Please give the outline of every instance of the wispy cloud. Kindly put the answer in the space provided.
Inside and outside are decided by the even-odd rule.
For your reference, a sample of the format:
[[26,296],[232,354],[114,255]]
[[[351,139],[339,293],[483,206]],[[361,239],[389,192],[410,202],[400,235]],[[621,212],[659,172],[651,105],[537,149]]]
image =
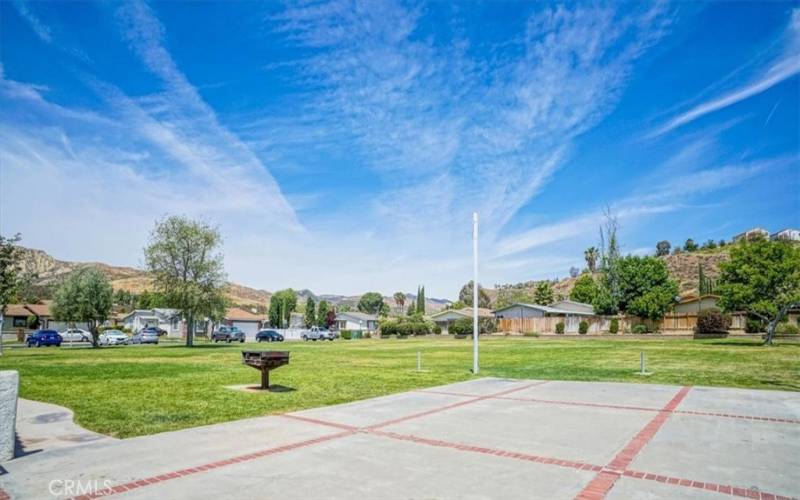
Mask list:
[[789,24],[784,35],[784,40],[781,53],[769,63],[768,67],[760,72],[755,78],[740,87],[702,103],[673,118],[665,124],[649,134],[650,138],[657,137],[713,112],[723,109],[766,91],[778,84],[800,73],[800,9],[792,9]]
[[44,24],[30,9],[27,2],[24,0],[14,0],[14,6],[19,14],[30,26],[36,35],[43,41],[47,43],[52,43],[52,36],[50,27]]

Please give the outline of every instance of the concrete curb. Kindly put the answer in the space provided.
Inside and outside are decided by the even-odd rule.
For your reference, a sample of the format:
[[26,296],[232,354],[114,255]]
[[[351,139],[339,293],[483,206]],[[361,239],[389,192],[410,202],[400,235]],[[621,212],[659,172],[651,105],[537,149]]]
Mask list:
[[0,461],[5,461],[14,458],[15,444],[15,435],[17,404],[19,385],[19,376],[18,371],[0,371]]

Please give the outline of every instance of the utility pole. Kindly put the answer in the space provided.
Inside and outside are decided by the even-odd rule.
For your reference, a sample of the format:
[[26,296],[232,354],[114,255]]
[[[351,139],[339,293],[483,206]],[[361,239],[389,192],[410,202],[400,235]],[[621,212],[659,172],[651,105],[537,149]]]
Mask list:
[[478,301],[479,295],[478,272],[478,213],[474,211],[473,216],[473,304],[473,374],[479,374],[478,344],[479,329],[478,318]]

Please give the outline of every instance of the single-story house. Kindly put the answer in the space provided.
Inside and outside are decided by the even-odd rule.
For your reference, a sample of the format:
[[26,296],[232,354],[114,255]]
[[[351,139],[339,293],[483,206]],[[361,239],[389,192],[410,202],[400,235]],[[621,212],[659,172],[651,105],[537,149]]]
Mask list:
[[235,307],[227,309],[224,321],[228,326],[235,327],[245,333],[247,340],[254,340],[257,332],[261,329],[264,319],[261,315],[239,308]]
[[577,316],[593,316],[595,312],[591,312],[576,310],[569,310],[555,307],[536,304],[519,303],[515,303],[503,308],[492,311],[497,319],[535,318],[556,316],[560,317]]
[[570,300],[562,300],[554,303],[549,306],[549,307],[566,311],[585,313],[593,315],[595,313],[593,305],[585,303],[578,302]]
[[777,240],[800,241],[800,230],[787,228],[776,232],[769,236],[771,240]]
[[720,296],[709,294],[698,296],[689,296],[682,298],[679,303],[674,306],[673,311],[680,314],[695,314],[701,311],[718,307],[717,304]]
[[[431,315],[430,319],[437,323],[442,328],[442,334],[447,334],[450,326],[456,321],[460,319],[473,317],[473,307],[465,307],[460,309],[446,309]],[[478,308],[478,314],[479,318],[492,318],[493,316],[491,309],[482,308]]]
[[123,326],[133,332],[137,332],[142,329],[148,327],[157,327],[166,331],[168,337],[181,337],[184,331],[180,310],[167,308],[156,308],[152,309],[137,309],[125,315],[122,319]]
[[375,315],[359,312],[341,312],[336,315],[335,320],[335,326],[339,331],[348,330],[352,330],[366,332],[375,332],[378,328],[378,317]]
[[2,327],[2,334],[17,338],[20,334],[24,335],[32,332],[34,330],[28,327],[28,317],[36,317],[39,321],[39,328],[44,329],[50,328],[59,330],[66,329],[61,324],[53,321],[50,310],[51,301],[44,301],[39,304],[8,304],[4,315],[4,319]]
[[736,235],[733,237],[733,241],[736,242],[743,240],[749,240],[760,237],[769,238],[770,234],[766,229],[759,227],[754,227]]

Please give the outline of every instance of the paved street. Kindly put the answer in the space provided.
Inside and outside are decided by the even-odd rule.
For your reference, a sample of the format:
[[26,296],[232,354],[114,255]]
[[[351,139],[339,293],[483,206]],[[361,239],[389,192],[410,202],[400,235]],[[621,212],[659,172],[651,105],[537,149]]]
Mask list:
[[126,498],[530,498],[710,498],[733,496],[752,498],[800,497],[800,393],[657,385],[492,379],[482,379],[341,405],[124,440],[100,439],[69,447],[58,446],[2,464],[7,473],[0,477],[0,486],[10,498],[88,497],[110,495]]

